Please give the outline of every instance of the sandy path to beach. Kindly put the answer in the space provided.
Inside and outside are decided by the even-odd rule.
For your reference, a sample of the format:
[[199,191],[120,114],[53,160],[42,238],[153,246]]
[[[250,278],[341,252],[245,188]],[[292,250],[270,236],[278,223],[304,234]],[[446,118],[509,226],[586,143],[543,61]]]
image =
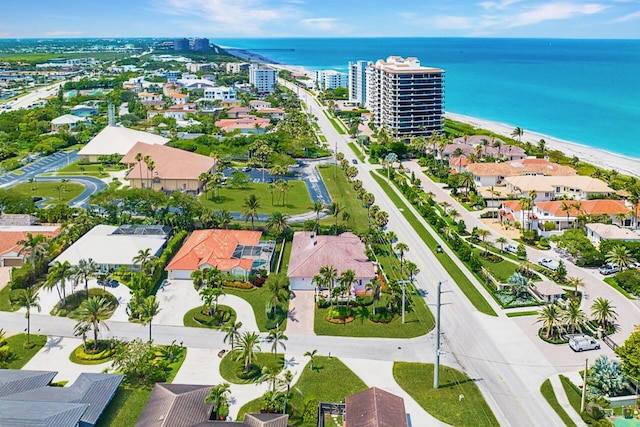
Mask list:
[[[640,177],[640,159],[627,157],[622,155],[559,139],[543,134],[529,131],[524,128],[523,142],[530,142],[535,145],[543,138],[546,142],[546,147],[550,149],[562,151],[564,154],[570,157],[576,156],[581,160],[606,169],[614,169],[624,174]],[[515,127],[515,126],[472,117],[454,113],[446,112],[446,117],[453,120],[469,124],[477,128],[481,128],[486,129],[498,134],[510,137]]]

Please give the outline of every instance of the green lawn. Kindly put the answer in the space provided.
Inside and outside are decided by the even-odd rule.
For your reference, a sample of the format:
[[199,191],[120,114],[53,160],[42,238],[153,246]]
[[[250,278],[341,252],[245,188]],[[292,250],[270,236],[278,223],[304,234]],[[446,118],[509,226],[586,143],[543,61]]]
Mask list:
[[[135,425],[153,389],[153,385],[146,385],[132,384],[123,380],[114,397],[105,410],[98,421],[95,427],[126,427]],[[174,362],[169,365],[170,371],[167,377],[167,382],[171,383],[175,377],[186,357],[187,348],[184,352],[184,357],[176,358]]]
[[581,390],[577,386],[573,384],[569,378],[563,375],[560,375],[560,379],[563,388],[571,405],[577,413],[581,415],[582,419],[589,424],[594,421],[593,419],[586,411],[582,413],[580,412],[581,404]]
[[[465,374],[447,366],[440,365],[440,385],[438,389],[433,389],[434,364],[395,362],[393,368],[393,375],[400,387],[413,397],[420,406],[436,418],[446,423],[457,426],[499,426],[499,424],[474,381]],[[464,396],[461,400],[460,395]]]
[[284,272],[286,273],[288,269],[290,258],[291,257],[292,243],[291,241],[286,241],[285,243],[283,256],[282,259],[282,264],[280,267],[280,271]]
[[[77,197],[83,192],[85,188],[82,184],[70,182],[63,184],[60,182],[37,182],[33,183],[21,183],[9,189],[24,195],[34,197],[35,196],[52,199],[44,203],[47,204],[66,204]],[[57,186],[61,186],[60,193],[56,188]]]
[[225,325],[231,323],[235,323],[236,317],[236,312],[230,307],[219,304],[217,307],[217,313],[224,312],[224,318],[228,319],[218,326],[216,318],[203,314],[206,306],[198,306],[188,311],[183,318],[183,324],[187,327],[194,327],[216,329],[220,329]]
[[381,323],[374,323],[367,318],[372,309],[371,306],[357,308],[355,313],[358,313],[352,322],[344,324],[336,324],[327,322],[324,318],[328,309],[315,309],[314,322],[314,332],[318,335],[365,337],[411,338],[423,335],[433,329],[435,322],[433,315],[427,307],[422,298],[417,295],[413,295],[412,299],[414,307],[413,311],[405,314],[405,323],[403,326],[400,315],[387,324]]
[[109,172],[125,170],[124,165],[118,166],[101,164],[101,163],[80,164],[79,162],[74,162],[59,169],[56,173],[60,175],[79,175],[92,176],[100,178],[104,178],[109,176]]
[[[7,344],[10,348],[12,355],[9,362],[4,366],[0,365],[0,368],[13,369],[20,369],[46,344],[47,338],[45,335],[40,335],[30,334],[30,343],[34,346],[26,349],[23,347],[27,340],[27,335],[23,333],[7,337]],[[26,319],[25,321],[25,328],[26,326]]]
[[[368,216],[367,209],[363,206],[351,184],[348,181],[342,170],[338,167],[337,174],[334,174],[334,167],[331,166],[323,168],[318,168],[321,175],[333,202],[338,203],[345,208],[350,215],[350,219],[348,225],[355,233],[364,233],[368,227]],[[334,224],[334,218],[332,217],[324,220],[326,224]],[[344,224],[340,219],[339,224]]]
[[615,278],[616,277],[607,277],[602,280],[608,284],[619,292],[627,298],[630,299],[637,299],[635,297],[620,286]]
[[[84,349],[84,344],[81,344],[72,351],[69,356],[69,360],[73,363],[84,365],[95,365],[107,363],[111,360],[112,350],[108,350],[111,343],[111,340],[102,340],[98,339],[98,348],[92,356],[101,358],[97,359],[79,358],[75,355],[78,351],[81,355],[85,354]],[[90,355],[93,350],[93,340],[89,340],[87,343],[87,349]],[[102,356],[98,356],[99,353]]]
[[422,239],[433,252],[440,262],[462,291],[478,311],[493,316],[497,316],[495,311],[469,279],[466,275],[453,261],[446,253],[438,253],[436,256],[436,240],[413,214],[397,193],[390,188],[385,179],[380,176],[375,172],[371,172],[372,175],[388,196],[401,211],[403,215]]
[[543,396],[565,424],[566,426],[573,427],[577,426],[559,403],[549,379],[546,379],[542,384],[540,388],[541,393]]
[[[256,288],[249,290],[240,289],[236,288],[224,287],[224,293],[234,295],[244,299],[252,306],[256,320],[256,322],[261,332],[267,332],[266,324],[268,319],[265,311],[266,303],[270,297],[266,288]],[[286,329],[286,317],[280,327],[281,331]],[[288,310],[289,301],[288,300],[283,309]]]
[[[317,409],[317,402],[343,402],[347,396],[367,389],[366,384],[337,358],[330,358],[322,356],[315,356],[314,361],[315,368],[312,372],[307,364],[297,383],[291,387],[291,399],[289,403],[294,411],[289,420],[289,425],[309,427],[314,427],[318,424],[316,419],[304,421],[302,417],[306,403],[313,400]],[[246,413],[256,413],[260,411],[262,400],[259,398],[244,405],[239,412],[238,419],[242,419]]]
[[337,121],[328,114],[326,110],[323,110],[323,111],[325,115],[332,125],[337,132],[342,135],[346,134],[346,132],[344,130]]
[[274,192],[272,205],[272,196],[268,189],[269,184],[263,183],[250,183],[244,188],[234,188],[230,186],[221,187],[219,191],[219,196],[214,200],[210,200],[210,192],[202,196],[201,201],[208,207],[215,210],[225,209],[231,212],[244,212],[243,205],[245,201],[251,194],[255,194],[258,198],[260,202],[260,209],[257,211],[261,214],[271,214],[277,211],[290,215],[302,214],[310,211],[312,203],[307,189],[303,181],[294,180],[289,182],[291,189],[286,192],[286,200],[283,206],[281,197],[278,203],[278,191]]
[[[220,365],[220,375],[227,381],[236,384],[243,384],[259,382],[260,374],[258,373],[257,377],[249,379],[243,379],[238,377],[237,373],[243,370],[243,359],[236,361],[232,359],[238,354],[239,350],[235,350],[226,354],[223,358]],[[276,358],[273,353],[269,353],[272,343],[260,343],[260,349],[262,352],[256,353],[256,357],[252,363],[259,367],[258,372],[261,372],[264,367],[280,372],[284,366],[284,355],[279,352]],[[283,351],[279,345],[278,352]]]
[[0,290],[0,311],[5,311],[12,312],[17,311],[20,307],[17,305],[12,304],[10,300],[11,288],[8,283],[5,287]]
[[348,145],[354,153],[361,163],[365,163],[365,159],[362,153],[362,151],[355,143],[351,142],[349,142]]
[[[78,320],[77,311],[82,302],[86,300],[86,292],[79,287],[75,293],[66,296],[66,305],[62,306],[62,301],[60,301],[55,305],[50,314],[54,316],[67,317]],[[111,316],[118,306],[117,300],[113,294],[98,288],[89,288],[89,297],[101,296],[107,299],[107,301],[111,303],[112,310],[109,311],[109,317]]]
[[485,251],[482,249],[474,248],[473,252],[478,255],[480,261],[483,267],[487,269],[497,281],[503,283],[507,283],[508,279],[516,272],[517,265],[508,261],[504,260],[496,263],[490,261],[481,256]]
[[537,311],[519,311],[517,312],[508,312],[507,315],[506,313],[507,317],[518,317],[536,315],[540,313]]

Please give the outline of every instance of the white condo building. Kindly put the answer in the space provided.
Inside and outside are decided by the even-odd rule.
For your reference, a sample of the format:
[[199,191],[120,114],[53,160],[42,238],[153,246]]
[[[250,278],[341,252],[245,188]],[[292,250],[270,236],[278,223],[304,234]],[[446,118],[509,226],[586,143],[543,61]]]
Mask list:
[[369,61],[359,60],[355,62],[349,62],[348,67],[348,79],[349,101],[364,105],[367,99],[366,88],[366,70],[370,63]]
[[348,76],[346,73],[342,73],[332,70],[318,70],[314,72],[315,76],[316,83],[320,89],[324,90],[329,89],[335,89],[340,87],[348,88]]
[[232,87],[221,86],[219,87],[206,88],[204,91],[204,99],[209,101],[213,101],[217,100],[222,101],[233,101],[237,99],[237,93],[236,89]]
[[441,69],[421,66],[419,61],[416,57],[404,58],[397,56],[391,56],[385,61],[381,59],[367,67],[366,76],[366,103],[372,114],[375,126],[384,126],[391,135],[399,138],[420,135],[428,137],[434,133],[439,133],[443,132],[444,114],[444,75],[445,71]]
[[256,87],[258,93],[272,93],[276,84],[277,70],[270,68],[253,64],[249,67],[249,80],[250,84]]

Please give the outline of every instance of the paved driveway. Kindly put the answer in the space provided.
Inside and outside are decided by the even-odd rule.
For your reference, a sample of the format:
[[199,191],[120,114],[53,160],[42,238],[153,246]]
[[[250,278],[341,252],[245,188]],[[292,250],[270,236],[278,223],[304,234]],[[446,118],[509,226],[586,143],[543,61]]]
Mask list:
[[314,296],[315,292],[310,290],[295,291],[295,298],[290,300],[288,319],[286,333],[287,335],[292,334],[315,335],[314,328],[314,306],[315,308]]
[[[59,176],[45,177],[38,177],[37,182],[59,182],[63,179],[67,179],[71,182],[79,183],[84,186],[84,191],[77,197],[69,202],[68,205],[72,207],[84,207],[88,205],[89,197],[108,187],[106,183],[100,179],[89,176],[67,176],[57,175]],[[46,202],[46,199],[38,203]]]

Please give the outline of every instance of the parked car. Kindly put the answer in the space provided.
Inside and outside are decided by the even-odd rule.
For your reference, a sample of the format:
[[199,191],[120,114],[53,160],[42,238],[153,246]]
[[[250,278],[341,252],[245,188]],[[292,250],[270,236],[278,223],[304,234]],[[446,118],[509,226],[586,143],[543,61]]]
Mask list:
[[576,335],[569,335],[569,344],[570,348],[576,352],[581,352],[587,350],[596,350],[600,349],[600,344],[593,338],[589,336],[582,334]]
[[115,288],[119,286],[119,282],[115,279],[111,278],[107,280],[106,285],[106,286],[110,287]]
[[539,260],[538,264],[548,269],[555,271],[558,267],[559,263],[549,258],[544,258],[540,260]]
[[352,163],[355,165],[359,163],[358,162],[357,159],[352,159]]
[[600,274],[604,275],[608,275],[616,273],[620,271],[620,270],[619,266],[614,264],[609,263],[605,263],[607,264],[602,265],[599,269]]
[[518,253],[517,252],[517,246],[516,246],[512,244],[509,244],[504,246],[504,251],[514,254]]
[[247,166],[248,167],[243,167],[241,170],[244,172],[248,172],[252,170],[252,168]]
[[272,337],[267,334],[260,334],[258,338],[258,342],[261,343],[269,343],[273,341],[273,337]]

